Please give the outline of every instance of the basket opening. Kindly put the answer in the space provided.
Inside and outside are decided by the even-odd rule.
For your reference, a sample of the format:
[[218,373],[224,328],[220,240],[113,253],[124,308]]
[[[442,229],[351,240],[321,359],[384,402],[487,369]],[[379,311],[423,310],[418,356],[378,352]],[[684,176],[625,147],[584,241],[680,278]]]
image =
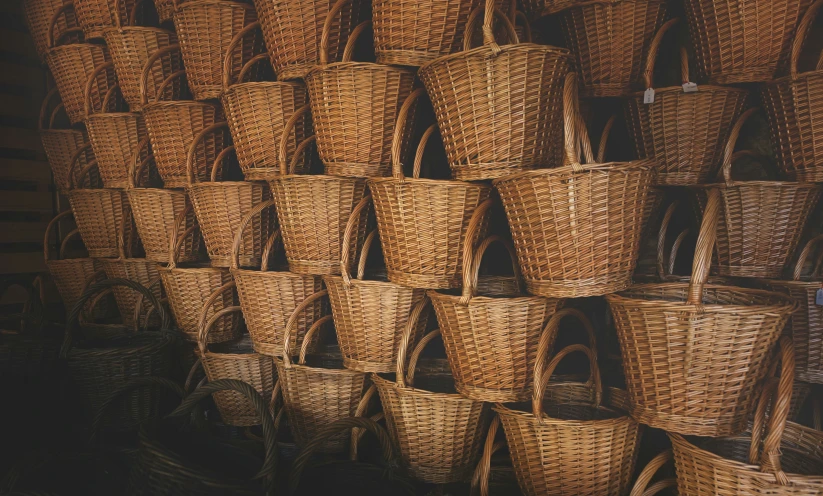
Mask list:
[[[703,292],[703,303],[711,305],[736,305],[745,306],[768,305],[783,305],[790,304],[792,300],[779,294],[765,291],[728,286],[706,285]],[[645,300],[659,300],[671,302],[687,302],[689,283],[666,283],[664,284],[647,284],[634,286],[618,293],[621,297]]]
[[[209,345],[209,351],[215,353],[238,354],[251,354],[255,353],[253,343],[249,334],[245,333],[238,338],[228,341],[220,343],[213,343]],[[233,315],[230,314],[226,316],[229,320],[225,321],[228,323]]]
[[[823,473],[823,458],[816,458],[808,454],[806,449],[799,449],[784,438],[781,444],[781,465],[785,473],[816,476]],[[751,441],[749,437],[735,437],[733,438],[690,438],[689,441],[700,448],[727,459],[733,460],[741,463],[748,464],[748,457]]]

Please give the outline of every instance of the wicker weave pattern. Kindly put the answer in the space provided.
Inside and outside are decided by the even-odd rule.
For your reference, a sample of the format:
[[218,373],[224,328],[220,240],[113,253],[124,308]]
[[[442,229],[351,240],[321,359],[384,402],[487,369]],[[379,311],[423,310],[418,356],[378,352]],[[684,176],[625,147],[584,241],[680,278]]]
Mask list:
[[79,27],[73,7],[64,8],[64,14],[60,15],[52,26],[51,24],[52,18],[59,9],[67,4],[67,0],[25,0],[23,4],[23,16],[29,32],[33,39],[40,61],[45,62],[49,48],[49,30],[51,25],[55,36],[65,33],[69,29]]
[[141,0],[74,0],[77,19],[87,39],[98,38],[103,38],[103,33],[106,28],[117,26],[126,26],[134,21],[135,10],[140,8]]
[[[53,174],[54,180],[58,190],[63,194],[67,194],[70,188],[71,181],[68,176],[69,167],[73,156],[87,142],[83,131],[72,129],[40,129],[41,142]],[[95,159],[90,145],[81,152],[77,168],[82,169]]]
[[[87,81],[96,67],[108,61],[109,57],[107,49],[103,46],[85,43],[54,47],[50,50],[47,59],[49,68],[54,78],[66,111],[72,124],[80,123],[85,117],[84,106],[85,102],[84,87],[83,83]],[[116,77],[113,67],[98,73],[93,83],[91,95],[92,110],[100,109],[104,98],[109,89],[116,84]]]
[[138,150],[141,141],[147,136],[147,132],[144,120],[139,113],[100,113],[87,117],[86,122],[89,138],[98,161],[98,168],[105,188],[127,188],[129,184],[130,167],[133,161],[133,156]]
[[[136,226],[145,250],[147,259],[161,263],[169,263],[169,248],[171,244],[174,231],[174,221],[182,212],[187,211],[186,228],[196,224],[196,219],[185,191],[150,188],[134,188],[127,191],[129,201]],[[201,241],[199,233],[192,232],[186,239],[178,257],[178,262],[190,262],[198,260]]]
[[[163,289],[160,283],[157,263],[146,259],[136,258],[101,259],[101,262],[108,279],[126,279],[137,283],[147,288],[160,300],[162,296]],[[115,301],[120,312],[122,323],[127,327],[145,326],[145,313],[141,307],[139,323],[134,320],[137,313],[136,308],[138,304],[145,305],[146,301],[142,298],[138,298],[140,294],[128,288],[116,285],[113,289]],[[149,325],[157,325],[159,321],[156,314],[152,314],[149,320]]]
[[[159,271],[165,291],[168,296],[170,308],[178,328],[188,341],[197,341],[199,318],[205,303],[214,292],[232,281],[232,276],[227,269],[204,267],[180,268],[181,267],[167,268],[160,267]],[[212,325],[211,331],[208,336],[209,343],[225,342],[238,336],[239,320],[235,314]],[[238,303],[237,295],[233,292],[224,292],[210,304],[207,318],[211,318],[215,313]]]
[[[104,189],[76,189],[69,192],[69,199],[79,231],[90,257],[95,258],[116,257],[120,254],[117,245],[117,239],[123,229],[123,217],[131,218],[131,212],[125,191]],[[126,224],[126,230],[135,229],[132,221]]]
[[162,23],[173,20],[173,17],[175,9],[176,0],[154,0],[155,7],[158,14],[159,20]]

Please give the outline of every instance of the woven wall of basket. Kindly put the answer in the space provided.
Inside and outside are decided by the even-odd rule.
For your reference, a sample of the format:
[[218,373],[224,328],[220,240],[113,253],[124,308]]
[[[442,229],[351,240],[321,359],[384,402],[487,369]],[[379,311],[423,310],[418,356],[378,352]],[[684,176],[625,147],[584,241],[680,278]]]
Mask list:
[[[78,23],[73,4],[67,0],[25,0],[23,4],[23,16],[41,61],[45,63],[50,45],[50,32],[55,30],[72,43],[80,41],[83,35]],[[56,20],[52,20],[56,15]]]
[[134,25],[143,20],[147,9],[146,0],[73,0],[74,7],[76,12],[77,19],[87,39],[103,38],[106,28]]

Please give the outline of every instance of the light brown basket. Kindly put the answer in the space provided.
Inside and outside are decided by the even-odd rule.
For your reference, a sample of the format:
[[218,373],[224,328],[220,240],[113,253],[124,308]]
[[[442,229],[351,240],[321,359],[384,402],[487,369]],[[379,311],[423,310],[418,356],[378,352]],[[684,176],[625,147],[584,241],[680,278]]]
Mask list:
[[165,23],[173,20],[174,13],[177,7],[184,0],[154,0],[155,8],[158,15],[158,19],[160,23]]
[[823,92],[823,52],[814,70],[800,73],[798,69],[798,63],[804,43],[808,36],[823,2],[818,0],[806,11],[792,45],[790,64],[790,75],[764,85],[761,92],[763,103],[768,115],[773,145],[778,162],[783,172],[792,180],[803,182],[823,182],[823,101],[820,96]]
[[[235,279],[240,302],[246,316],[246,323],[256,351],[263,354],[274,356],[281,356],[283,349],[283,338],[287,323],[295,308],[309,296],[322,289],[322,279],[318,276],[296,274],[288,271],[269,271],[269,264],[272,254],[275,250],[280,234],[279,229],[272,232],[265,243],[260,270],[242,268],[239,252],[245,229],[256,215],[261,213],[266,209],[274,206],[274,202],[270,200],[258,204],[244,216],[237,230],[232,252],[232,273]],[[297,326],[291,347],[297,347],[297,340],[303,340],[306,333],[316,321],[329,313],[329,309],[323,300],[317,300],[298,315]]]
[[[280,176],[269,181],[277,212],[290,271],[300,274],[317,275],[340,274],[339,257],[346,224],[354,207],[366,195],[366,180],[358,178],[349,178],[324,175],[295,175],[296,164],[306,147],[314,141],[314,136],[305,139],[296,149],[292,159],[288,163],[286,152],[292,129],[299,119],[307,115],[310,106],[306,105],[296,111],[285,125],[279,148],[279,157],[281,168]],[[357,233],[351,240],[355,253],[365,238],[366,217],[362,216]]]
[[[323,290],[308,297],[297,306],[287,322],[283,341],[282,358],[274,358],[283,397],[283,407],[288,418],[291,431],[298,445],[303,445],[313,438],[320,429],[339,419],[354,416],[362,399],[368,401],[371,394],[365,395],[364,390],[366,374],[346,369],[330,369],[306,366],[306,355],[309,345],[315,341],[315,334],[324,324],[333,322],[330,314],[315,321],[302,340],[298,361],[293,364],[291,343],[295,341],[298,319],[301,313],[319,299],[327,296],[327,291]],[[330,452],[340,452],[347,446],[348,436],[344,434],[330,438],[324,445],[321,451]]]
[[800,183],[773,181],[733,181],[732,170],[734,147],[743,125],[757,109],[753,108],[748,110],[739,118],[732,131],[725,148],[722,170],[724,183],[711,184],[693,191],[702,210],[706,202],[706,189],[718,189],[722,197],[722,207],[717,231],[717,273],[722,276],[755,277],[774,279],[780,278],[788,258],[795,251],[804,227],[821,194],[821,186],[810,183]]
[[[350,277],[351,263],[351,250],[349,241],[356,233],[361,217],[367,215],[372,196],[368,195],[361,200],[352,212],[345,229],[340,265],[342,276],[327,275],[323,278],[328,290],[344,367],[361,372],[392,372],[396,364],[398,347],[411,313],[417,304],[424,299],[425,290],[408,288],[383,280],[364,280],[367,257],[377,234],[375,229],[368,234],[361,250],[356,278]],[[411,341],[416,341],[424,332],[428,320],[427,314],[418,320],[418,327]]]
[[[327,174],[332,175],[356,177],[373,177],[386,176],[390,171],[390,160],[394,127],[401,105],[412,91],[415,75],[410,69],[372,63],[351,61],[357,39],[371,24],[369,20],[357,26],[352,32],[345,49],[341,62],[330,64],[327,51],[329,34],[334,18],[343,6],[351,0],[338,0],[328,14],[320,49],[320,65],[309,72],[305,78],[312,110],[313,125],[317,138],[317,148]],[[407,148],[409,135],[404,135],[403,146]]]
[[[392,149],[393,178],[370,178],[369,187],[374,199],[374,206],[389,279],[393,283],[415,288],[457,288],[462,281],[463,249],[465,243],[472,245],[484,237],[488,227],[487,216],[480,205],[489,198],[492,189],[487,185],[454,180],[432,180],[419,178],[423,153],[429,138],[437,130],[435,125],[430,126],[423,135],[417,149],[412,178],[405,178],[400,161],[400,146],[408,113],[417,98],[425,92],[418,88],[407,98],[398,116]],[[470,223],[480,223],[474,232],[475,239],[466,239]]]
[[[73,4],[70,0],[23,0],[23,17],[34,43],[36,50],[41,62],[45,63],[50,46],[49,39],[49,30],[57,29],[61,34],[60,36],[68,38],[70,42],[75,43],[82,39],[82,30],[77,22]],[[53,22],[55,15],[58,19]]]
[[[336,3],[331,0],[304,0],[297,2],[290,0],[256,0],[255,6],[258,13],[271,62],[279,80],[303,79],[320,61],[320,49],[324,24],[328,18],[328,13]],[[368,2],[364,0],[354,0],[343,4],[339,17],[332,19],[333,24],[328,31],[328,50],[330,60],[335,62],[341,60],[346,42],[352,30],[361,20],[361,11],[368,11]]]
[[73,0],[78,21],[87,39],[102,38],[106,28],[121,26],[135,25],[142,12],[144,0]]
[[[654,90],[654,103],[644,104],[644,92],[635,93],[625,100],[624,106],[626,119],[639,158],[655,158],[657,166],[656,185],[685,186],[706,183],[722,162],[723,149],[733,125],[745,108],[748,92],[742,89],[703,85],[695,92],[685,93],[682,86],[653,88],[654,65],[664,34],[679,21],[674,18],[664,24],[652,40],[648,53],[644,77],[646,87]],[[680,48],[682,84],[690,83],[688,60],[685,48]]]
[[[224,64],[222,101],[240,166],[246,180],[270,180],[281,174],[278,159],[280,142],[285,124],[295,111],[308,103],[308,95],[305,87],[300,83],[284,82],[242,82],[255,64],[268,60],[267,54],[257,55],[246,63],[240,71],[237,82],[233,84],[230,70],[233,65],[231,59],[235,47],[249,31],[259,28],[259,21],[248,25],[235,35],[227,50]],[[287,143],[287,154],[292,155],[297,147],[311,132],[311,119],[305,119],[302,126],[295,126]],[[310,163],[310,150],[307,150],[303,162],[297,173],[307,173]]]
[[[416,319],[409,319],[398,350],[395,382],[373,374],[372,379],[378,389],[386,419],[387,427],[401,454],[402,463],[410,475],[427,483],[444,484],[468,480],[480,458],[484,437],[491,419],[489,404],[469,399],[460,395],[428,391],[414,387],[415,368],[421,353],[427,344],[440,335],[440,330],[431,331],[421,339],[410,355],[408,369],[405,363],[412,336],[416,333]],[[426,304],[427,300],[422,300],[418,307]],[[413,318],[420,314],[416,311]]]
[[702,79],[708,78],[710,84],[727,84],[761,82],[772,80],[777,73],[785,68],[799,21],[813,0],[751,0],[730,5],[714,0],[685,0],[684,6],[690,29],[690,33]]
[[[541,337],[539,356],[541,363],[535,364],[531,409],[514,406],[496,405],[495,410],[500,417],[509,445],[510,453],[519,484],[526,495],[600,495],[625,494],[630,487],[637,457],[637,450],[641,433],[640,425],[626,414],[602,404],[602,386],[595,352],[583,345],[571,345],[558,352],[544,370],[542,364],[549,350],[547,333]],[[575,393],[549,399],[544,405],[544,392],[556,367],[562,359],[574,352],[583,352],[589,358],[591,373],[588,382],[573,389],[570,383],[565,388]]]
[[[431,98],[454,178],[461,180],[493,179],[520,171],[538,168],[561,161],[563,146],[562,111],[562,91],[563,79],[569,69],[571,59],[567,50],[528,43],[520,43],[509,20],[494,5],[493,0],[485,0],[483,29],[484,46],[471,49],[471,35],[464,36],[464,51],[437,59],[422,66],[419,74]],[[513,44],[501,46],[494,39],[492,25],[495,14],[503,21]],[[481,10],[476,10],[466,28],[466,33],[470,33]]]
[[[564,165],[550,169],[524,172],[496,180],[495,184],[506,211],[520,266],[528,293],[550,297],[575,297],[603,295],[629,287],[636,264],[643,225],[647,211],[654,164],[651,160],[604,163],[605,147],[601,146],[595,163],[585,125],[577,112],[576,76],[571,72],[566,79],[564,94],[564,112],[566,135],[566,161]],[[587,164],[580,164],[578,146],[583,148]]]
[[[178,6],[174,16],[174,20],[190,88],[195,100],[219,98],[222,92],[223,66],[228,46],[236,34],[249,24],[256,21],[257,17],[253,5],[225,0],[188,0]],[[238,71],[256,55],[266,50],[261,36],[255,36],[250,38],[244,38],[240,46],[240,56],[229,60],[233,62],[232,72]]]
[[720,191],[713,189],[709,193],[695,252],[691,283],[676,282],[637,285],[619,294],[607,295],[621,347],[624,371],[634,419],[650,426],[689,435],[712,436],[732,435],[743,431],[753,404],[756,386],[767,372],[769,351],[779,337],[788,318],[797,308],[796,302],[778,293],[726,286],[705,284],[711,262],[721,201]]

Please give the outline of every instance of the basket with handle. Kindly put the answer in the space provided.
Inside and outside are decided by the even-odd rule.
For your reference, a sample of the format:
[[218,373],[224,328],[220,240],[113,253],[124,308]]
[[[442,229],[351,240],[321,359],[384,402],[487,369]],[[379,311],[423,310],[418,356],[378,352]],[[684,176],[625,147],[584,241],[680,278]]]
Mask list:
[[[239,257],[239,251],[245,230],[256,216],[263,214],[265,209],[273,210],[274,202],[270,200],[258,204],[244,216],[238,227],[232,251],[232,274],[236,282],[240,304],[243,309],[248,330],[257,352],[265,355],[278,356],[282,353],[284,332],[287,324],[296,307],[311,295],[321,290],[323,283],[320,276],[304,275],[286,271],[271,271],[269,267],[272,256],[276,250],[281,231],[276,230],[270,234],[264,246],[260,270],[243,266]],[[329,309],[324,300],[316,300],[297,316],[297,329],[290,346],[297,347],[297,340],[302,340],[308,330],[315,322],[329,313]]]
[[700,208],[704,209],[708,189],[719,189],[722,198],[720,220],[717,227],[717,274],[724,276],[753,277],[776,279],[780,278],[788,258],[795,251],[804,227],[821,194],[821,186],[810,183],[771,181],[736,181],[731,177],[735,145],[743,125],[758,109],[752,108],[743,113],[735,124],[725,148],[722,169],[723,183],[711,184],[693,190]]
[[623,292],[606,296],[613,316],[622,353],[623,365],[633,418],[650,426],[688,435],[717,436],[738,434],[744,430],[753,402],[757,384],[767,371],[769,350],[778,339],[790,315],[798,306],[793,300],[778,293],[706,283],[716,236],[721,199],[720,191],[714,189],[709,192],[696,247],[690,283],[672,282],[636,285]]
[[[271,198],[271,194],[265,183],[246,181],[218,181],[221,171],[229,154],[234,150],[234,146],[228,146],[219,153],[212,164],[210,181],[198,181],[194,172],[198,146],[208,135],[216,132],[225,134],[229,125],[224,121],[209,126],[202,130],[191,143],[186,161],[186,166],[189,176],[189,183],[187,190],[195,211],[203,236],[212,267],[229,267],[232,263],[231,257],[235,231],[241,220],[255,205]],[[261,261],[264,244],[270,233],[274,231],[276,222],[274,211],[262,216],[244,236],[240,248],[240,258],[243,265],[258,265]]]
[[473,474],[470,487],[472,496],[487,496],[491,493],[496,494],[522,495],[507,453],[504,459],[508,462],[506,465],[492,466],[492,457],[499,451],[506,447],[505,441],[496,441],[500,427],[500,416],[495,416],[490,424],[483,450],[483,454]]
[[[309,72],[305,77],[310,100],[318,153],[325,166],[326,173],[332,175],[358,177],[378,177],[387,175],[390,171],[390,157],[392,149],[392,138],[397,115],[403,102],[412,91],[415,77],[411,69],[373,63],[351,61],[356,41],[371,24],[368,20],[354,28],[348,40],[341,62],[329,63],[328,46],[329,32],[342,7],[353,0],[337,0],[326,19],[320,50],[320,64]],[[408,132],[404,137],[401,148],[408,148]]]
[[673,460],[673,456],[671,450],[666,450],[651,459],[638,476],[632,489],[629,496],[653,496],[666,489],[677,487],[677,479],[674,477],[660,479],[656,482],[652,483],[651,482],[658,470]]
[[85,35],[86,39],[103,38],[106,28],[136,24],[138,20],[142,20],[148,0],[73,0],[76,12],[77,19]]
[[[463,249],[466,243],[473,245],[485,236],[488,226],[486,211],[478,207],[492,194],[489,185],[455,180],[434,180],[420,178],[423,153],[430,137],[436,132],[436,126],[432,125],[426,129],[417,148],[412,177],[405,178],[400,154],[402,137],[408,114],[417,99],[425,92],[418,88],[406,100],[398,115],[392,150],[392,178],[373,178],[369,180],[389,280],[393,283],[415,288],[456,288],[462,283]],[[471,222],[480,224],[473,232],[474,239],[466,239]]]
[[[645,92],[634,93],[624,101],[625,117],[639,158],[655,158],[657,165],[656,185],[684,186],[706,183],[721,163],[723,150],[734,123],[743,111],[747,101],[748,93],[745,89],[707,85],[700,85],[697,91],[684,92],[685,86],[653,87],[654,68],[659,48],[665,33],[678,23],[678,19],[671,19],[663,25],[652,40],[647,56],[644,77],[645,87],[654,90],[654,101],[649,104],[644,103]],[[691,82],[686,48],[680,48],[682,85]]]
[[[298,145],[292,158],[288,160],[286,143],[290,140],[292,127],[302,118],[308,118],[309,105],[304,105],[293,114],[284,127],[279,149],[280,175],[269,182],[276,207],[290,272],[313,275],[340,274],[341,243],[347,222],[354,207],[366,194],[366,179],[321,175],[306,175],[296,174],[297,163],[306,148],[314,142],[315,136],[310,136]],[[355,250],[361,246],[365,236],[367,217],[362,215],[356,235],[350,241]]]
[[[466,27],[463,51],[430,61],[420,68],[420,76],[432,100],[453,177],[459,180],[493,179],[520,171],[538,168],[561,160],[563,148],[562,107],[562,81],[569,69],[571,60],[568,50],[528,43],[520,43],[508,18],[496,8],[494,0],[485,0],[483,11],[483,46],[471,49],[471,34],[482,9],[476,9]],[[512,44],[500,46],[495,40],[492,27],[495,14],[503,23]]]
[[687,0],[683,2],[701,79],[707,79],[710,84],[728,84],[762,82],[771,80],[786,67],[798,22],[814,0],[753,0],[726,6],[717,0]]
[[232,71],[238,71],[257,54],[266,52],[262,36],[243,37],[239,47],[240,56],[226,60],[225,55],[228,47],[235,35],[250,23],[258,21],[253,5],[239,2],[223,0],[187,0],[179,5],[174,15],[174,19],[189,85],[195,100],[203,100],[220,97],[223,87],[224,61],[232,62]]
[[[407,323],[414,309],[424,298],[425,290],[409,288],[383,280],[364,280],[365,268],[369,251],[374,243],[377,233],[374,229],[368,234],[361,250],[355,278],[350,275],[352,263],[351,237],[355,235],[360,216],[367,214],[371,196],[367,194],[353,210],[345,229],[340,265],[342,276],[327,275],[323,278],[328,291],[340,348],[343,358],[343,365],[347,368],[363,372],[393,372],[396,363],[398,347]],[[426,316],[419,319],[416,334],[411,338],[414,343],[424,332],[428,320]]]
[[[75,15],[73,3],[68,0],[25,0],[22,4],[23,18],[34,43],[38,55],[41,62],[45,63],[49,47],[49,29],[56,29],[72,43],[79,42],[82,38],[83,34]],[[58,15],[57,21],[52,25],[52,17]]]
[[[308,349],[317,339],[315,335],[323,325],[332,322],[332,315],[327,315],[315,321],[300,341],[296,341],[297,322],[301,313],[316,301],[327,296],[327,291],[323,290],[309,296],[297,306],[287,322],[283,340],[282,356],[273,359],[277,368],[278,380],[282,389],[283,404],[292,433],[298,445],[305,444],[317,435],[322,428],[339,419],[354,416],[361,402],[368,402],[373,393],[364,392],[366,379],[365,373],[344,369],[330,369],[307,365],[306,360]],[[346,447],[347,435],[337,435],[327,440],[321,449],[325,452],[340,452]],[[294,363],[292,343],[300,344],[299,359]]]
[[[328,17],[328,13],[336,3],[332,0],[305,0],[298,2],[291,0],[255,0],[255,5],[260,21],[271,62],[279,81],[303,79],[320,61],[323,29]],[[329,60],[335,62],[341,60],[345,46],[351,32],[368,10],[368,2],[363,0],[354,0],[345,4],[327,32],[328,39],[326,52],[329,56]]]
[[588,97],[625,97],[633,88],[635,83],[640,79],[652,40],[666,19],[667,7],[665,0],[594,0],[577,2],[560,13],[561,24],[566,44],[573,53],[579,69],[582,95]]
[[[308,94],[304,85],[298,82],[274,81],[257,81],[243,82],[253,66],[268,60],[268,54],[260,54],[249,60],[239,72],[236,82],[232,83],[231,69],[233,65],[231,61],[236,47],[248,33],[259,28],[260,22],[252,22],[237,33],[227,49],[223,69],[223,94],[221,98],[233,140],[239,164],[246,180],[265,180],[272,179],[280,174],[278,159],[280,142],[285,124],[295,111],[308,103]],[[287,154],[291,155],[299,144],[311,133],[311,122],[306,118],[301,126],[295,126],[287,142]],[[307,172],[311,163],[308,149],[299,173]]]
[[[550,169],[523,172],[499,179],[494,182],[506,211],[521,270],[529,293],[550,297],[576,297],[608,294],[628,287],[637,262],[641,235],[648,212],[649,192],[654,176],[654,162],[650,159],[627,162],[604,162],[605,140],[601,144],[597,158],[593,154],[585,125],[578,112],[576,74],[570,73],[566,78],[564,92],[564,121],[566,133],[566,160],[564,165]],[[587,164],[581,163],[578,150],[582,146]]]
[[[410,339],[416,334],[417,319],[409,319],[398,349],[395,382],[376,374],[371,377],[378,390],[386,418],[387,427],[401,454],[402,464],[412,476],[428,483],[442,484],[468,480],[480,458],[485,434],[492,418],[489,404],[469,399],[459,394],[428,391],[414,387],[414,375],[417,362],[425,346],[440,335],[440,330],[434,330],[423,336],[409,356],[408,350],[413,344]],[[427,304],[428,297],[417,306]],[[409,359],[408,368],[406,364],[407,355]]]
[[792,44],[790,62],[790,74],[764,85],[761,91],[762,101],[768,116],[773,146],[781,170],[789,179],[804,182],[823,182],[823,143],[819,137],[823,129],[823,105],[818,96],[823,89],[823,52],[813,70],[801,72],[798,66],[804,43],[810,34],[823,2],[817,0],[805,13]]

